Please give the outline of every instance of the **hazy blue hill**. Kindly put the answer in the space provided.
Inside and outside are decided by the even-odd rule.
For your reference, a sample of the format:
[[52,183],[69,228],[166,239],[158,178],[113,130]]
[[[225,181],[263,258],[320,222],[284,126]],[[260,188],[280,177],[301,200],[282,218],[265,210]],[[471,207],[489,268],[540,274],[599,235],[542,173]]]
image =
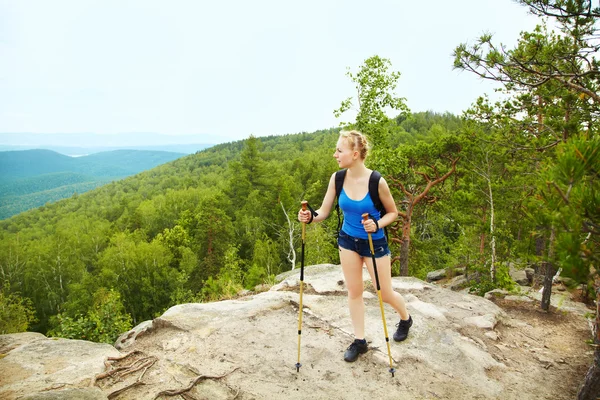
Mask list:
[[51,173],[68,171],[77,172],[77,160],[71,157],[67,156],[49,150],[38,149],[34,150],[0,152],[0,182],[3,182],[22,178]]
[[103,152],[128,149],[129,150],[161,151],[188,154],[192,154],[214,146],[214,144],[202,143],[188,143],[186,144],[173,144],[151,145],[108,146],[96,146],[92,147],[78,146],[69,146],[41,145],[36,146],[30,145],[8,145],[0,144],[0,151],[19,151],[37,149],[45,149],[57,152],[64,155],[78,157]]
[[[84,157],[78,157],[77,160],[82,168],[90,168],[92,175],[99,176],[130,175],[149,169],[161,164],[172,161],[186,155],[182,153],[177,153],[158,151],[128,150],[116,150],[114,151],[104,152],[92,154]],[[112,173],[105,167],[110,166],[115,171],[120,172],[117,174]],[[89,173],[88,171],[82,170],[82,172]]]
[[81,156],[95,153],[122,149],[164,151],[192,154],[212,146],[217,143],[224,143],[224,137],[203,133],[188,135],[170,135],[147,132],[108,134],[80,133],[18,133],[2,132],[0,136],[0,151],[5,151],[39,149],[45,149],[52,150],[65,155],[74,156]]
[[47,203],[70,197],[75,193],[83,193],[112,181],[136,174],[185,156],[181,153],[158,151],[120,150],[105,152],[79,157],[70,157],[49,150],[38,149],[32,150],[0,152],[0,220],[30,209],[38,207]]
[[124,150],[96,153],[91,155],[73,158],[49,150],[38,149],[32,150],[0,152],[0,183],[17,180],[17,179],[58,172],[72,172],[99,177],[122,177],[138,173],[164,163],[172,161],[185,155],[181,153],[154,151]]

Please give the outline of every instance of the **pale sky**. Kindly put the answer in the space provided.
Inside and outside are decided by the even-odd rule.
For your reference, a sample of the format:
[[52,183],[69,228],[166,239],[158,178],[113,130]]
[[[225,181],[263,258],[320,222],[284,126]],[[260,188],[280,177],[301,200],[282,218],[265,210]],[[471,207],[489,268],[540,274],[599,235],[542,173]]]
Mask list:
[[411,111],[428,111],[462,113],[480,94],[492,92],[493,86],[471,74],[452,69],[454,48],[462,42],[473,43],[484,31],[494,34],[496,41],[514,47],[520,31],[532,29],[539,21],[513,0],[441,0],[419,1],[391,0],[307,0],[300,2],[280,0],[236,0],[224,1],[178,0],[163,1],[153,0],[0,0],[0,134],[9,132],[114,134],[124,132],[152,132],[173,135],[206,135],[207,142],[222,142],[246,138],[251,134],[259,136],[315,131],[340,125],[333,113],[343,99],[354,94],[354,85],[345,74],[348,66],[354,73],[366,58],[375,55],[390,59],[393,69],[401,73],[396,95],[406,98]]

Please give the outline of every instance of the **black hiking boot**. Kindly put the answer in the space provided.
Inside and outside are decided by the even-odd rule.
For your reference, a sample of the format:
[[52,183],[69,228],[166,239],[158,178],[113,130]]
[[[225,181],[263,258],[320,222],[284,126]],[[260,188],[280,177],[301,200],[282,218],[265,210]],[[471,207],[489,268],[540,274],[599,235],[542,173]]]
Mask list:
[[365,339],[359,340],[361,339],[355,339],[353,343],[349,346],[344,354],[344,360],[348,362],[353,362],[357,360],[359,354],[363,354],[368,351],[368,347],[367,343]]
[[403,341],[407,338],[409,330],[413,323],[412,317],[410,315],[408,320],[401,320],[397,325],[396,323],[397,329],[393,336],[394,341],[398,342]]

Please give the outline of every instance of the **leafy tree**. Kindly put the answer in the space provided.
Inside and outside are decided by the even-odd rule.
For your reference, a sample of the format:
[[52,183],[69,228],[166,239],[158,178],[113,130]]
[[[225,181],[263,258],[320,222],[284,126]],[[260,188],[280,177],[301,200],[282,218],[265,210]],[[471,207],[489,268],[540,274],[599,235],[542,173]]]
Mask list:
[[275,242],[264,234],[262,238],[257,240],[254,247],[254,253],[252,263],[265,269],[266,275],[268,277],[273,277],[278,274],[281,270],[280,258],[278,254],[278,248],[276,242]]
[[198,256],[198,264],[191,273],[190,280],[190,289],[195,292],[200,291],[203,283],[209,276],[216,276],[223,265],[223,261],[230,244],[235,241],[233,221],[223,208],[230,206],[222,192],[208,191],[196,206],[190,228],[191,238],[191,248]]
[[55,228],[59,231],[51,235],[42,237],[30,244],[28,250],[29,256],[25,268],[23,294],[32,299],[36,307],[36,313],[39,321],[35,328],[44,331],[48,325],[49,318],[60,311],[62,304],[66,302],[69,295],[69,288],[70,284],[81,281],[86,273],[85,265],[73,243],[73,238],[70,234],[75,228],[71,221],[66,220]]
[[242,207],[245,200],[253,190],[261,190],[265,188],[265,177],[267,172],[264,161],[261,154],[262,144],[259,139],[251,135],[249,138],[244,141],[244,147],[240,155],[240,160],[230,164],[230,169],[232,173],[230,185],[230,198],[237,202],[232,205],[237,208]]
[[24,272],[27,259],[26,250],[23,242],[18,233],[7,237],[3,237],[0,241],[0,283],[3,288],[9,286],[18,291],[23,290],[24,284]]
[[392,63],[387,59],[375,55],[365,60],[355,75],[348,69],[346,74],[355,85],[356,91],[355,105],[351,96],[342,102],[340,108],[334,111],[334,116],[339,117],[344,113],[354,107],[357,114],[353,125],[360,131],[369,136],[375,146],[388,146],[390,119],[386,114],[386,110],[395,110],[402,115],[408,114],[409,110],[405,103],[406,99],[395,96],[394,91],[401,74],[396,71],[389,71]]
[[71,317],[64,314],[58,314],[55,318],[56,327],[49,332],[50,336],[55,336],[72,339],[79,339],[105,343],[114,343],[120,334],[131,329],[131,317],[126,313],[118,292],[104,288],[100,288],[94,295],[93,305],[85,315],[80,315],[75,317]]
[[305,256],[305,265],[310,265],[328,263],[336,263],[339,258],[339,251],[337,246],[332,239],[334,237],[333,230],[329,231],[326,224],[312,224],[307,226],[306,233]]
[[404,276],[408,275],[411,230],[413,214],[417,205],[421,203],[434,204],[439,198],[431,191],[434,187],[443,184],[456,170],[456,165],[459,160],[460,144],[454,137],[447,136],[431,144],[422,143],[413,147],[406,147],[398,149],[393,159],[389,159],[386,163],[404,167],[396,169],[397,172],[389,175],[390,187],[400,193],[396,201],[400,203],[398,209],[401,222],[393,224],[390,228],[391,241],[400,245],[400,255],[393,258],[392,262],[399,261],[400,265],[400,274]]
[[7,285],[0,290],[0,335],[27,331],[31,324],[36,320],[33,306],[30,300],[22,297],[15,293],[10,293],[9,286]]
[[242,262],[238,255],[238,247],[234,245],[230,245],[227,250],[225,257],[224,264],[217,277],[209,277],[206,282],[202,290],[202,296],[205,301],[216,301],[224,299],[229,299],[235,296],[243,289],[242,280],[243,276],[242,267]]
[[116,233],[111,240],[111,244],[103,253],[99,261],[102,271],[101,280],[102,286],[117,289],[124,300],[125,309],[132,317],[134,323],[153,318],[156,313],[160,312],[170,306],[171,293],[177,288],[179,272],[170,267],[172,256],[168,249],[157,240],[148,243],[143,240],[139,233],[125,233]]
[[455,67],[473,72],[482,78],[504,83],[509,90],[524,89],[531,93],[548,84],[557,85],[576,93],[584,99],[588,98],[592,107],[598,107],[600,100],[598,93],[597,81],[600,74],[595,54],[600,48],[594,39],[597,31],[596,21],[600,16],[600,7],[593,7],[590,0],[519,0],[535,15],[552,18],[558,25],[562,35],[547,32],[543,27],[538,26],[533,33],[523,32],[518,46],[513,50],[508,50],[502,45],[498,46],[492,43],[492,35],[486,33],[471,47],[461,43],[455,50]]

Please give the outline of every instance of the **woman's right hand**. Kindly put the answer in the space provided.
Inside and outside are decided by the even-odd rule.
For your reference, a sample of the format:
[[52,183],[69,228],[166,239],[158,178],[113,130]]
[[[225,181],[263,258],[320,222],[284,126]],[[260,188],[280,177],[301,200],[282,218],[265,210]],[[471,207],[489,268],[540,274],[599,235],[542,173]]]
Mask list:
[[301,222],[305,223],[309,223],[311,216],[311,211],[309,210],[304,210],[300,209],[298,213],[298,221]]

